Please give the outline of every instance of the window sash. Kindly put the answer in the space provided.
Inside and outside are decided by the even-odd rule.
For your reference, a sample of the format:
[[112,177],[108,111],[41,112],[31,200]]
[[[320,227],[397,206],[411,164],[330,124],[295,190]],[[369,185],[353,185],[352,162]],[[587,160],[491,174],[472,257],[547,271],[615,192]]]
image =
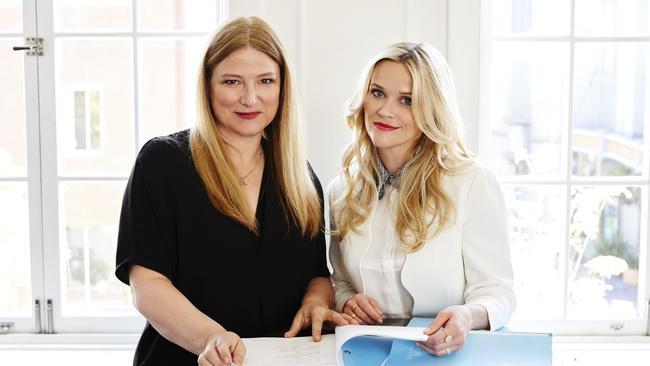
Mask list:
[[[37,36],[43,38],[44,56],[25,58],[27,153],[28,169],[26,178],[15,177],[0,178],[0,182],[7,181],[24,181],[28,182],[29,206],[31,278],[32,284],[32,299],[40,299],[43,310],[47,299],[52,299],[54,306],[54,330],[58,333],[90,332],[95,333],[141,333],[145,319],[134,311],[131,316],[64,316],[61,306],[63,298],[66,268],[61,261],[63,257],[61,243],[66,234],[60,232],[59,223],[63,214],[59,194],[60,184],[64,182],[126,182],[126,174],[94,176],[87,175],[75,176],[60,175],[58,169],[56,92],[64,92],[55,88],[55,40],[69,38],[126,37],[131,39],[133,49],[131,63],[134,76],[131,86],[135,100],[134,119],[134,157],[141,146],[138,85],[139,77],[138,52],[139,40],[148,37],[204,37],[208,32],[171,31],[167,32],[137,32],[137,0],[131,0],[133,14],[132,31],[119,33],[55,33],[52,1],[33,1],[23,0],[23,34],[1,34],[0,37],[30,37]],[[103,140],[105,124],[97,115],[91,112],[89,106],[91,102],[99,102],[99,109],[103,108],[101,89],[88,88],[82,89],[85,107],[83,139],[86,147],[85,153],[104,148]],[[2,318],[3,321],[15,322],[12,332],[36,332],[33,308],[30,317]],[[224,22],[228,12],[228,0],[214,0],[217,4],[217,23]],[[45,311],[41,310],[41,321],[44,329],[46,322]],[[97,139],[97,130],[101,131]]]
[[[2,317],[2,321],[14,322],[11,332],[32,332],[35,324],[34,307],[34,300],[42,298],[44,283],[43,255],[42,238],[42,217],[40,213],[42,201],[42,187],[40,167],[41,163],[39,140],[39,107],[37,102],[38,98],[38,79],[37,75],[38,63],[36,57],[24,57],[25,108],[26,148],[27,175],[20,177],[0,177],[0,182],[23,182],[27,184],[29,223],[29,240],[31,289],[30,294],[30,310],[28,316],[20,317]],[[0,34],[1,38],[10,38],[19,44],[23,42],[26,37],[36,34],[37,25],[34,17],[35,1],[23,1],[23,23],[22,34]],[[25,243],[17,243],[21,246]]]
[[[648,331],[648,315],[650,287],[650,272],[647,268],[650,263],[648,228],[650,224],[650,216],[648,212],[648,194],[650,187],[648,176],[650,131],[647,127],[644,136],[644,170],[642,176],[624,176],[620,177],[608,176],[573,176],[571,170],[571,154],[573,148],[570,136],[572,129],[574,68],[575,50],[576,44],[591,42],[650,42],[650,36],[616,37],[577,37],[573,35],[573,17],[575,6],[575,0],[571,0],[571,15],[570,34],[566,36],[551,37],[547,36],[518,36],[491,35],[490,13],[493,0],[484,1],[481,8],[481,26],[480,37],[475,40],[481,51],[480,61],[476,60],[473,66],[480,70],[480,76],[477,80],[480,97],[475,103],[479,105],[479,156],[490,162],[491,151],[490,100],[490,79],[492,44],[497,42],[512,41],[541,42],[564,42],[569,44],[569,95],[568,121],[561,144],[565,161],[563,165],[563,171],[560,176],[499,176],[500,181],[505,185],[513,184],[527,186],[561,185],[566,188],[565,217],[569,217],[571,202],[570,192],[573,187],[585,185],[599,186],[612,185],[640,186],[643,192],[641,206],[641,221],[639,249],[639,268],[638,299],[637,303],[639,318],[630,320],[597,320],[583,321],[566,319],[567,309],[568,283],[567,278],[569,271],[564,270],[564,319],[537,321],[517,321],[515,325],[542,327],[554,330],[556,334],[567,335],[595,334],[600,335],[642,335]],[[565,255],[569,252],[570,222],[565,222]],[[569,263],[565,258],[565,267]]]

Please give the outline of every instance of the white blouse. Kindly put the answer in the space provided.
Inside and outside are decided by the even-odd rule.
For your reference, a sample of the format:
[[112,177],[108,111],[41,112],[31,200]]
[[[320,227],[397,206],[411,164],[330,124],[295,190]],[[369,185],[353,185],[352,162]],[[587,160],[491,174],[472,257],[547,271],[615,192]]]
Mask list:
[[[412,316],[432,317],[447,306],[463,304],[475,304],[483,306],[487,311],[491,329],[497,329],[507,322],[515,308],[515,299],[513,289],[513,275],[508,238],[507,217],[503,194],[496,178],[490,171],[477,163],[473,163],[457,175],[443,177],[442,185],[454,204],[454,216],[440,233],[426,242],[418,251],[406,254],[404,260],[395,248],[401,245],[395,226],[395,218],[385,214],[389,205],[394,207],[393,196],[398,197],[396,189],[371,207],[369,219],[354,232],[350,232],[340,239],[334,235],[330,235],[330,259],[334,270],[332,277],[335,289],[336,309],[341,311],[345,301],[356,293],[365,293],[379,301],[385,314],[392,312],[411,312]],[[340,200],[345,188],[344,178],[338,177],[329,186],[330,228],[336,230]],[[380,257],[386,252],[390,254],[385,262]],[[412,297],[412,302],[406,301],[405,293]],[[378,273],[387,268],[388,272]]]
[[361,272],[367,283],[365,290],[366,295],[378,301],[384,318],[410,318],[413,307],[413,299],[401,282],[401,275],[403,266],[406,259],[406,253],[398,241],[389,239],[391,230],[389,226],[394,220],[394,213],[391,209],[395,204],[390,202],[397,199],[396,189],[388,185],[383,199],[378,201],[372,219],[371,234],[371,242],[364,260],[360,265]]

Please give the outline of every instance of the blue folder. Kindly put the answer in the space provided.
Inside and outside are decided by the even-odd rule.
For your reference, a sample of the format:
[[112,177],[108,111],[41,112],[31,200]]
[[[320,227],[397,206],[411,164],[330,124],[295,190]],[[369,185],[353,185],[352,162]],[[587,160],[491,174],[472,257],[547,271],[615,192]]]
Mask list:
[[344,344],[342,348],[343,361],[345,366],[378,366],[383,364],[390,353],[394,339],[372,336],[360,336],[351,339]]
[[[522,332],[507,328],[503,328],[497,331],[473,331],[468,334],[463,348],[446,356],[436,357],[424,351],[413,341],[402,340],[371,336],[361,336],[350,339],[342,347],[342,355],[345,366],[391,366],[414,365],[450,366],[467,365],[496,366],[552,366],[552,334],[544,332]],[[407,326],[420,327],[427,327],[433,320],[429,318],[413,318]]]

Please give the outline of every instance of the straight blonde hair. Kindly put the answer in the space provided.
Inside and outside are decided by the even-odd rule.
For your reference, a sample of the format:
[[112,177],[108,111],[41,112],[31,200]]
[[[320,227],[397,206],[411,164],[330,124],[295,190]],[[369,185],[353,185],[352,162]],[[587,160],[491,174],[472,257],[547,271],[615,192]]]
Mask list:
[[242,48],[249,47],[264,53],[279,65],[281,83],[279,108],[273,120],[264,131],[264,137],[267,141],[267,162],[271,161],[273,178],[278,187],[287,222],[296,225],[303,236],[315,237],[321,229],[322,216],[321,203],[309,170],[303,145],[304,136],[301,130],[294,83],[283,47],[274,32],[266,22],[256,17],[238,17],[227,22],[214,34],[206,51],[200,68],[197,88],[198,120],[190,135],[190,145],[193,161],[206,189],[210,201],[219,211],[258,234],[258,224],[237,177],[232,163],[225,154],[224,142],[217,129],[218,122],[212,111],[210,100],[211,88],[210,82],[212,73],[216,66],[233,52]]
[[460,138],[462,121],[457,104],[453,80],[447,64],[441,54],[430,45],[419,43],[397,43],[386,48],[372,59],[366,68],[347,107],[346,122],[352,131],[353,140],[344,152],[342,161],[345,186],[343,194],[336,204],[340,214],[336,217],[338,229],[335,234],[342,238],[350,231],[356,232],[361,225],[368,220],[372,206],[378,195],[375,179],[379,174],[379,168],[376,163],[376,151],[366,129],[363,105],[376,64],[383,60],[389,60],[406,66],[413,80],[412,101],[412,111],[415,123],[422,133],[419,143],[419,150],[400,179],[400,187],[396,215],[396,230],[406,251],[414,252],[421,248],[428,239],[436,236],[453,217],[454,208],[453,203],[442,187],[443,176],[456,174],[473,160]]

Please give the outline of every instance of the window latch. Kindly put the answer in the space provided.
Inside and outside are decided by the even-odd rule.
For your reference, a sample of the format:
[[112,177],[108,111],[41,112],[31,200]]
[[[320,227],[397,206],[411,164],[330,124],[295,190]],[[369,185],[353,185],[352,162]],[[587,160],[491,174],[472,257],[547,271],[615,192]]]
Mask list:
[[47,299],[46,302],[46,311],[47,323],[45,333],[50,334],[54,334],[55,332],[54,327],[54,323],[53,304],[52,299]]
[[618,322],[614,323],[610,323],[609,328],[615,331],[619,331],[623,329],[625,324],[621,322]]
[[35,299],[34,305],[35,319],[35,333],[39,334],[44,333],[42,325],[41,316],[41,308],[40,299]]
[[25,40],[26,45],[22,46],[14,46],[13,49],[15,51],[28,51],[25,53],[29,56],[43,56],[43,38],[27,37]]
[[10,332],[10,328],[13,327],[14,323],[15,322],[0,322],[0,334],[5,334]]

